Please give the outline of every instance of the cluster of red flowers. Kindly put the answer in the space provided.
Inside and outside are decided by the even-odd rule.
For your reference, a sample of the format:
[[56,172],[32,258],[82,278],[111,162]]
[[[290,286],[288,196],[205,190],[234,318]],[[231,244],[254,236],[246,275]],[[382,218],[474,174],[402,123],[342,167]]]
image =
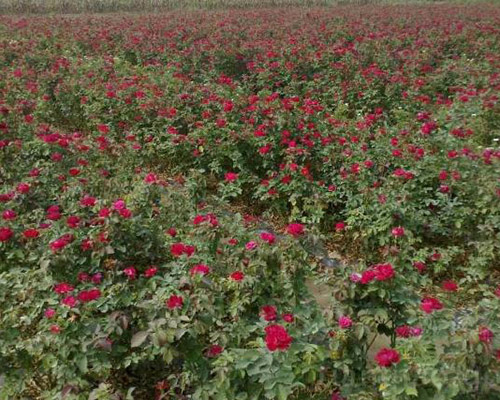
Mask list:
[[403,338],[416,337],[421,335],[423,331],[422,328],[418,327],[412,327],[407,325],[403,325],[395,328],[396,337],[397,336]]
[[[71,294],[76,289],[73,285],[66,282],[62,282],[55,284],[53,289],[56,294],[65,296],[61,300],[62,305],[72,308],[76,307],[79,302],[83,304],[94,301],[100,298],[102,294],[100,289],[95,287],[81,291],[75,296]],[[100,284],[102,280],[102,273],[96,273],[91,276],[88,274],[82,272],[78,274],[78,280],[82,283],[91,282],[95,284]],[[57,312],[54,309],[50,308],[45,310],[44,314],[46,318],[53,318]],[[53,327],[59,328],[55,324]],[[60,332],[58,329],[56,333]]]
[[391,279],[395,276],[395,272],[393,266],[389,263],[384,264],[377,264],[372,266],[361,274],[361,278],[358,280],[362,284],[367,284],[375,280],[379,281],[383,281]]
[[[411,11],[413,18],[393,18],[392,10],[310,10],[306,19],[300,11],[227,12],[215,23],[205,15],[186,17],[103,16],[98,25],[84,17],[61,21],[2,16],[2,50],[6,56],[0,67],[4,80],[0,94],[0,157],[2,164],[2,192],[0,196],[0,269],[7,272],[8,284],[11,270],[46,271],[55,286],[44,293],[52,307],[43,307],[42,332],[64,333],[63,316],[101,320],[134,307],[145,297],[150,305],[160,297],[172,325],[179,321],[196,326],[199,308],[219,313],[212,320],[264,327],[266,347],[271,351],[286,351],[294,340],[301,345],[304,319],[298,292],[287,298],[291,280],[301,276],[302,257],[296,257],[298,267],[281,262],[278,279],[263,281],[272,257],[295,257],[318,231],[345,249],[360,248],[369,268],[349,276],[352,283],[330,279],[355,298],[329,329],[337,337],[366,337],[365,322],[357,310],[397,302],[397,307],[420,308],[423,329],[412,319],[393,330],[407,345],[433,337],[427,314],[444,309],[441,297],[451,304],[479,275],[499,257],[495,241],[500,193],[498,144],[493,137],[499,102],[498,11],[493,8],[454,11],[445,6]],[[220,203],[212,199],[222,190],[244,193],[237,199],[257,208],[283,210],[291,223],[283,227],[284,236],[257,228],[257,217],[245,215],[240,225],[245,234],[225,229],[225,215],[216,211]],[[197,351],[210,359],[241,344],[226,327],[204,325]],[[473,339],[485,353],[494,354],[497,324],[477,321]],[[384,348],[374,358],[382,368],[400,363],[398,350]],[[180,174],[164,180],[164,159]],[[130,312],[133,328],[147,324],[138,313]],[[189,192],[178,210],[175,197],[183,191]],[[415,302],[422,292],[439,294]],[[342,399],[338,391],[331,398]]]
[[170,251],[173,256],[175,257],[179,257],[184,254],[188,256],[189,257],[194,254],[195,250],[195,247],[191,245],[186,245],[182,243],[173,243],[170,247]]

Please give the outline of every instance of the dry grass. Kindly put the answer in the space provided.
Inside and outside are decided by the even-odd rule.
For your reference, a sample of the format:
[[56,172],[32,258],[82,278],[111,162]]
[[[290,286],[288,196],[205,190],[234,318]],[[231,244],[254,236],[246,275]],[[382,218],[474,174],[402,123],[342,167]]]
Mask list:
[[[0,14],[39,14],[62,13],[68,14],[81,13],[126,12],[158,12],[163,10],[184,9],[211,9],[276,7],[295,6],[312,7],[338,5],[355,5],[389,3],[435,3],[439,1],[421,0],[0,0]],[[475,0],[455,0],[456,3],[472,2]]]

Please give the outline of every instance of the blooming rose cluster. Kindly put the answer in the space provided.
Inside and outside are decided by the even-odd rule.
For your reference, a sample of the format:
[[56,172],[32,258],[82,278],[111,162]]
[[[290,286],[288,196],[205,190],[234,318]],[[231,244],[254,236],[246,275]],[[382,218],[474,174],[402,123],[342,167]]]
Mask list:
[[361,274],[359,281],[362,284],[367,284],[375,280],[379,281],[383,281],[391,279],[395,276],[395,272],[393,266],[389,263],[384,264],[377,264],[372,266]]

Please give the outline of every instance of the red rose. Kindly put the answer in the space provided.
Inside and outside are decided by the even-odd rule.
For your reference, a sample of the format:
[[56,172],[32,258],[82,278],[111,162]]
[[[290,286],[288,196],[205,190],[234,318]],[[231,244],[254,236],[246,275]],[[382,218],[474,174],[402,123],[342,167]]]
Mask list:
[[175,257],[180,257],[185,251],[185,245],[182,243],[175,243],[170,246],[170,250],[171,254]]
[[195,252],[195,246],[189,245],[185,245],[184,249],[184,253],[189,257]]
[[131,213],[130,209],[125,208],[123,209],[118,210],[119,215],[126,219],[131,218],[132,214],[132,211]]
[[102,279],[102,273],[98,273],[100,272],[93,274],[91,278],[92,283],[97,284],[101,283]]
[[125,268],[124,271],[123,271],[126,276],[131,280],[135,279],[137,274],[137,270],[133,267],[127,267],[129,268]]
[[68,227],[73,228],[77,228],[80,222],[80,218],[77,216],[69,216],[66,221]]
[[352,321],[349,317],[345,316],[341,316],[338,321],[339,327],[342,329],[347,329],[351,327],[352,325]]
[[292,323],[294,322],[294,318],[293,314],[287,313],[288,314],[283,314],[282,317],[283,320],[288,323]]
[[400,356],[397,350],[388,348],[383,348],[376,354],[375,359],[375,360],[379,366],[384,367],[390,367],[391,365],[399,363],[400,360]]
[[225,178],[226,182],[231,182],[235,181],[238,177],[238,174],[237,174],[233,172],[228,172],[225,174]]
[[110,216],[111,214],[111,210],[108,208],[102,208],[99,212],[99,217],[104,218],[106,218]]
[[10,228],[6,227],[0,227],[0,242],[5,242],[9,240],[13,237],[14,233],[13,232]]
[[175,295],[171,295],[169,299],[166,301],[166,305],[169,309],[182,308],[183,306],[183,298],[180,296]]
[[420,336],[422,332],[422,329],[418,327],[412,327],[407,325],[403,325],[396,328],[395,327],[395,332],[397,337],[406,338],[417,336]]
[[446,291],[452,292],[456,292],[458,289],[458,288],[457,284],[453,281],[451,280],[447,280],[449,281],[443,281],[442,284],[442,289]]
[[15,211],[13,210],[5,210],[2,214],[2,218],[5,220],[12,220],[16,219],[17,215]]
[[62,304],[71,308],[75,306],[76,304],[76,298],[73,296],[68,296],[61,300],[61,302]]
[[275,242],[275,238],[276,239],[274,234],[267,232],[262,232],[260,235],[260,237],[261,239],[269,244],[273,244]]
[[369,270],[364,271],[361,276],[361,279],[358,281],[362,284],[366,284],[371,282],[376,276],[376,272],[373,270],[369,269]]
[[150,173],[146,175],[144,179],[144,182],[150,184],[154,184],[158,182],[158,178],[156,174],[152,173]]
[[276,320],[277,316],[277,308],[271,305],[266,305],[261,308],[261,316],[267,321],[271,321]]
[[20,193],[24,194],[28,193],[30,189],[30,185],[26,183],[21,183],[17,185],[16,190]]
[[93,248],[93,242],[89,239],[87,238],[82,240],[81,247],[82,251],[87,251]]
[[52,251],[54,253],[62,249],[72,242],[74,240],[74,236],[70,234],[65,234],[60,237],[60,238],[53,241],[49,244],[50,248]]
[[335,226],[335,230],[338,232],[339,232],[345,229],[346,226],[345,222],[337,222]]
[[330,400],[345,400],[344,397],[341,396],[339,392],[334,392],[332,395]]
[[196,265],[190,269],[190,273],[192,276],[195,275],[202,275],[202,276],[206,275],[210,272],[210,268],[206,265],[202,264],[197,264],[199,265]]
[[387,280],[393,278],[395,274],[394,270],[391,264],[380,264],[374,266],[376,280],[381,281]]
[[287,350],[289,347],[293,339],[288,333],[284,327],[280,325],[271,325],[265,328],[266,335],[265,339],[267,348],[271,351],[280,350]]
[[492,340],[494,335],[492,331],[486,327],[481,327],[479,330],[479,335],[478,333],[479,339],[480,341],[484,343],[491,343]]
[[450,187],[447,185],[440,185],[439,192],[440,190],[440,192],[445,194],[450,192]]
[[79,274],[78,272],[77,278],[79,282],[88,282],[90,279],[90,277],[88,273],[84,272],[80,272]]
[[443,304],[437,299],[430,297],[424,297],[421,302],[420,308],[427,314],[431,313],[436,310],[440,310],[443,308]]
[[61,330],[59,326],[57,325],[51,325],[50,329],[51,333],[56,334],[60,333]]
[[231,274],[230,275],[230,279],[234,281],[239,281],[243,280],[244,276],[244,273],[240,271],[236,271]]
[[396,227],[392,229],[392,235],[395,237],[400,237],[404,236],[405,232],[404,228],[402,227]]
[[34,229],[28,229],[23,232],[23,236],[26,238],[35,238],[39,236],[40,234],[38,230]]
[[299,223],[292,223],[288,225],[286,229],[287,233],[296,238],[303,234],[304,234],[304,225],[303,225]]
[[258,246],[258,244],[254,241],[250,241],[245,244],[245,248],[248,250],[253,250],[257,248]]
[[424,263],[420,261],[417,261],[413,263],[413,266],[421,273],[423,273],[425,271],[426,267],[425,263]]
[[94,288],[89,290],[83,291],[78,294],[78,300],[84,303],[92,301],[97,299],[101,296],[101,292],[98,288]]
[[223,347],[219,345],[213,345],[208,349],[207,353],[207,357],[213,358],[220,354],[223,350]]
[[166,233],[172,237],[175,237],[177,234],[177,232],[175,228],[169,228]]
[[430,257],[432,261],[439,261],[441,258],[441,254],[439,253],[433,253]]
[[158,268],[154,267],[150,267],[144,272],[144,276],[148,278],[155,276],[158,270]]
[[62,282],[63,283],[56,284],[54,287],[54,289],[55,293],[60,294],[64,294],[72,292],[74,289],[74,287],[68,283]]
[[84,207],[92,207],[97,203],[97,199],[94,197],[87,195],[85,195],[80,201],[80,205]]

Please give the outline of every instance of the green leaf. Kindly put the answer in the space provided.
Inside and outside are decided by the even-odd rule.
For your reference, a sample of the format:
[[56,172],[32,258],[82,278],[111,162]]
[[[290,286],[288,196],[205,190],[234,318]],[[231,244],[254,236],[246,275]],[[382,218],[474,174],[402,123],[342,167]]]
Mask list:
[[84,373],[88,372],[88,360],[86,356],[84,355],[77,359],[76,364],[82,373]]
[[405,387],[405,393],[409,396],[418,396],[418,392],[415,386]]
[[136,333],[135,333],[132,338],[131,341],[131,348],[138,347],[148,338],[149,332],[145,331],[140,331]]

